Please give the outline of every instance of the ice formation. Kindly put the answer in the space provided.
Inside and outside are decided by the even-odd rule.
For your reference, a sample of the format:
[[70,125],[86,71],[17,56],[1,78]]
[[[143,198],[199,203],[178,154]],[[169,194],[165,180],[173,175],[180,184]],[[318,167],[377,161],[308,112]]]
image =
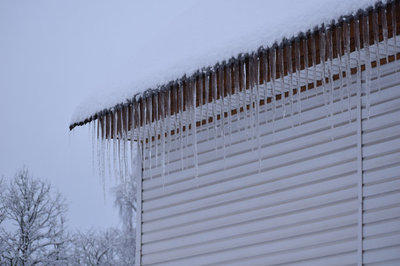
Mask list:
[[291,119],[291,127],[299,126],[304,109],[302,102],[312,92],[323,96],[324,113],[329,122],[329,127],[334,128],[334,94],[336,89],[339,94],[341,103],[340,112],[348,112],[351,122],[351,96],[357,94],[364,98],[364,107],[369,118],[371,79],[381,79],[381,66],[393,61],[398,71],[398,55],[395,1],[392,4],[361,13],[353,17],[343,18],[330,25],[324,25],[315,30],[267,48],[260,48],[257,52],[242,55],[235,59],[220,63],[211,68],[196,72],[193,76],[180,79],[161,87],[157,90],[136,95],[129,104],[117,106],[93,122],[93,149],[99,163],[99,173],[104,177],[105,161],[111,162],[115,173],[122,178],[129,175],[135,165],[133,152],[137,150],[143,167],[152,180],[154,168],[160,168],[163,187],[167,183],[165,177],[170,174],[171,151],[179,155],[179,168],[192,171],[195,179],[199,179],[199,144],[198,133],[200,129],[206,132],[206,141],[211,142],[217,154],[223,157],[223,164],[228,156],[227,151],[232,142],[233,123],[240,124],[236,130],[246,135],[247,140],[254,143],[253,148],[258,155],[258,172],[261,168],[260,124],[265,122],[273,134],[279,134],[275,131],[276,109],[281,108],[283,119]]

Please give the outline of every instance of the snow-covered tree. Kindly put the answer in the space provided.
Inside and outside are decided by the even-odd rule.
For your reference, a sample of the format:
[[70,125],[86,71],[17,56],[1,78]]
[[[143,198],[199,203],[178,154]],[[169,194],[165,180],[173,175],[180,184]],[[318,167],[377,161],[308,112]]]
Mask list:
[[122,263],[122,256],[121,252],[122,244],[121,240],[122,236],[120,230],[112,228],[102,231],[96,231],[92,229],[87,232],[77,232],[74,236],[72,242],[72,251],[70,263],[73,265],[100,265],[104,266],[113,265],[133,265],[131,264],[126,264]]
[[114,188],[114,194],[115,198],[114,203],[118,209],[122,222],[122,228],[123,236],[121,240],[123,245],[121,247],[122,257],[123,261],[123,265],[133,265],[135,260],[135,250],[136,234],[135,225],[137,205],[136,201],[137,187],[136,179],[131,175]]
[[9,184],[0,196],[0,204],[4,211],[4,220],[0,227],[1,257],[3,262],[9,265],[64,265],[66,262],[66,256],[65,252],[68,241],[65,235],[65,217],[67,209],[64,198],[60,194],[53,191],[51,185],[43,181],[31,178],[26,168],[17,173],[15,177]]

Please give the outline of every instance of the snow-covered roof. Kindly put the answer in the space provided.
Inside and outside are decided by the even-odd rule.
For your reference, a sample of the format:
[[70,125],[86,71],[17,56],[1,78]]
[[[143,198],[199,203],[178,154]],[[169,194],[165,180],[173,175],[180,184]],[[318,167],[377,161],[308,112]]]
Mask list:
[[[87,99],[79,104],[73,115],[70,128],[89,121],[94,118],[98,112],[112,108],[117,105],[126,103],[136,95],[150,89],[156,89],[160,86],[180,78],[184,75],[188,76],[205,67],[213,66],[217,63],[245,53],[250,53],[256,51],[261,47],[268,47],[280,42],[285,38],[289,39],[296,36],[300,33],[309,31],[324,24],[328,24],[344,16],[354,15],[358,10],[373,6],[380,1],[374,0],[309,0],[295,1],[291,0],[269,1],[261,0],[241,1],[210,0],[194,2],[190,5],[181,5],[177,3],[173,3],[177,9],[181,8],[180,15],[169,20],[160,32],[137,52],[140,54],[132,67],[132,80],[114,82],[120,85],[92,95]],[[146,11],[152,14],[152,9]]]

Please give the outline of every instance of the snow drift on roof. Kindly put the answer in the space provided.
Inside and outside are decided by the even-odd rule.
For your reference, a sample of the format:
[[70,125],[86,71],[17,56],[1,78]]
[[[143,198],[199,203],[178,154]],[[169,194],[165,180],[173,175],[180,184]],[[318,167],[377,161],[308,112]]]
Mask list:
[[[155,31],[154,38],[142,40],[140,35],[136,36],[142,43],[132,66],[132,75],[123,80],[116,80],[115,84],[119,85],[94,94],[80,104],[76,109],[72,118],[71,124],[78,123],[90,117],[100,111],[125,102],[136,94],[180,78],[184,75],[190,75],[201,68],[214,65],[220,61],[227,60],[240,54],[255,51],[262,46],[267,47],[286,38],[290,38],[301,32],[305,32],[323,23],[328,24],[342,16],[352,15],[360,9],[364,9],[375,4],[378,0],[309,0],[295,1],[289,0],[271,1],[257,0],[245,1],[203,0],[184,5],[178,1],[170,5],[177,17],[170,18],[168,12],[161,16],[153,19],[167,22],[160,28],[156,29],[150,26],[144,30],[149,31]],[[142,10],[150,15],[154,10]],[[126,34],[135,34],[135,32],[126,32]]]

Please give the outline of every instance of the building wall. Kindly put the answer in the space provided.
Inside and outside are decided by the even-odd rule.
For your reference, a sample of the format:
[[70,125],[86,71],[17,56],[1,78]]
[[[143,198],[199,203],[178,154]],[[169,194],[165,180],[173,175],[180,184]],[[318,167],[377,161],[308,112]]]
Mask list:
[[[273,123],[273,111],[270,104],[267,111],[262,105],[258,118],[244,117],[243,113],[233,116],[231,128],[226,124],[223,131],[225,138],[221,137],[221,127],[203,126],[197,129],[198,171],[194,158],[194,136],[190,135],[188,140],[173,137],[169,145],[177,148],[165,156],[166,166],[162,165],[162,156],[153,148],[151,161],[145,151],[140,201],[141,214],[139,218],[140,261],[141,265],[182,265],[227,264],[231,265],[280,264],[313,265],[330,264],[341,265],[384,262],[395,264],[400,262],[400,73],[394,73],[396,62],[381,67],[382,78],[372,80],[371,106],[367,112],[365,94],[360,98],[356,90],[352,90],[350,101],[347,97],[347,88],[338,89],[339,81],[335,82],[334,101],[330,104],[329,95],[323,95],[323,87],[302,94],[301,106],[302,112],[298,115],[299,103],[286,101],[286,117],[282,117],[283,106],[277,106]],[[184,161],[179,148],[182,142],[184,147]],[[259,126],[253,126],[258,119]],[[150,172],[149,162],[153,164]]]

